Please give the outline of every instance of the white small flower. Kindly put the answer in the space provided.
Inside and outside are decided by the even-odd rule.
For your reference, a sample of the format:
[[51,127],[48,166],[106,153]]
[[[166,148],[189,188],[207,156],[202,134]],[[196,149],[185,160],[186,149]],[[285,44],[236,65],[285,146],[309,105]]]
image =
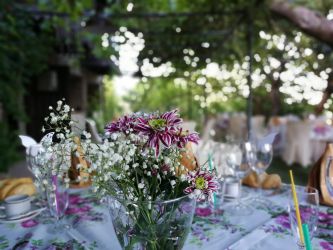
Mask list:
[[143,183],[139,183],[138,186],[139,189],[143,189],[144,188],[144,184]]
[[147,176],[151,176],[151,171],[148,171],[147,174]]
[[171,180],[170,182],[171,186],[175,186],[176,185],[176,181],[175,180]]
[[64,112],[68,113],[70,110],[70,109],[69,105],[65,104],[67,105],[64,105]]
[[44,134],[45,130],[44,126],[43,125],[41,132],[42,131]]
[[49,110],[52,110],[54,108],[51,106],[49,106]]
[[57,100],[57,105],[60,106],[62,105],[62,101],[60,99],[58,102]]
[[50,122],[51,124],[55,124],[57,121],[57,117],[52,117],[51,121]]

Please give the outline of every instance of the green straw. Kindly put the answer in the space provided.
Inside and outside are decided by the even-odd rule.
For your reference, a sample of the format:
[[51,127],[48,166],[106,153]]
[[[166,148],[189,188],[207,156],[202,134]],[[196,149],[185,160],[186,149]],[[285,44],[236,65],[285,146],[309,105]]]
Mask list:
[[[213,163],[211,153],[209,153],[208,156],[208,164],[211,172],[213,172]],[[216,195],[214,191],[213,196],[213,202],[215,208],[216,206]]]
[[302,224],[302,226],[304,238],[306,250],[312,250],[310,236],[309,231],[308,224]]

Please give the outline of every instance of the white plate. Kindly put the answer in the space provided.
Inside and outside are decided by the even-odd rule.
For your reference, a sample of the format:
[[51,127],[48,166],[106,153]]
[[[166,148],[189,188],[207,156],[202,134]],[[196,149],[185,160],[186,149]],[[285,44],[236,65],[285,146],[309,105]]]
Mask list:
[[23,215],[19,217],[17,217],[13,219],[4,218],[0,218],[0,223],[8,224],[9,223],[17,223],[25,221],[33,218],[40,214],[40,213],[46,209],[47,208],[37,208],[39,209],[32,210],[26,213],[26,215]]

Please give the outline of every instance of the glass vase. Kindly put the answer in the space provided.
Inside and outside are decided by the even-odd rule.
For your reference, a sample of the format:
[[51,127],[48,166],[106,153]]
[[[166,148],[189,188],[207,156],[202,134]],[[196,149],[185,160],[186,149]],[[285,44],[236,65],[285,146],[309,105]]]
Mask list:
[[48,204],[49,212],[51,216],[55,219],[55,222],[50,229],[50,233],[61,233],[65,229],[70,227],[64,220],[65,211],[68,208],[69,202],[68,184],[64,180],[64,178],[55,175],[49,176],[49,184],[46,189],[46,193]]
[[167,249],[169,250],[182,249],[190,230],[195,209],[196,201],[188,196],[184,196],[176,199],[165,201],[158,201],[136,202],[124,200],[113,197],[109,197],[108,202],[109,207],[114,229],[122,249],[128,249],[142,250],[147,249],[152,250]]

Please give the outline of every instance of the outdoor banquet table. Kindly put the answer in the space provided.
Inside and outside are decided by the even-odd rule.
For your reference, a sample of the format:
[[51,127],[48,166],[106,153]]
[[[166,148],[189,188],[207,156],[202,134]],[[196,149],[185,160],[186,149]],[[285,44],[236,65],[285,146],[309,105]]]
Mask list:
[[[281,189],[274,194],[266,197],[270,202],[265,206],[251,202],[251,197],[254,192],[252,188],[245,188],[245,195],[244,200],[254,210],[250,216],[232,216],[227,212],[232,203],[227,202],[220,208],[215,210],[204,204],[197,206],[191,230],[184,247],[185,250],[206,249],[233,249],[237,250],[250,249],[256,250],[265,249],[297,249],[290,232],[288,216],[286,209],[288,202],[288,185],[283,185]],[[90,189],[78,191],[72,191],[70,197],[70,204],[66,214],[66,220],[73,226],[68,230],[64,229],[62,233],[58,234],[49,233],[49,229],[53,226],[53,220],[42,214],[25,222],[8,224],[0,224],[0,249],[121,249],[116,238],[108,211],[104,203],[95,198]],[[320,206],[318,229],[312,242],[313,250],[320,249],[333,249],[333,208]]]

